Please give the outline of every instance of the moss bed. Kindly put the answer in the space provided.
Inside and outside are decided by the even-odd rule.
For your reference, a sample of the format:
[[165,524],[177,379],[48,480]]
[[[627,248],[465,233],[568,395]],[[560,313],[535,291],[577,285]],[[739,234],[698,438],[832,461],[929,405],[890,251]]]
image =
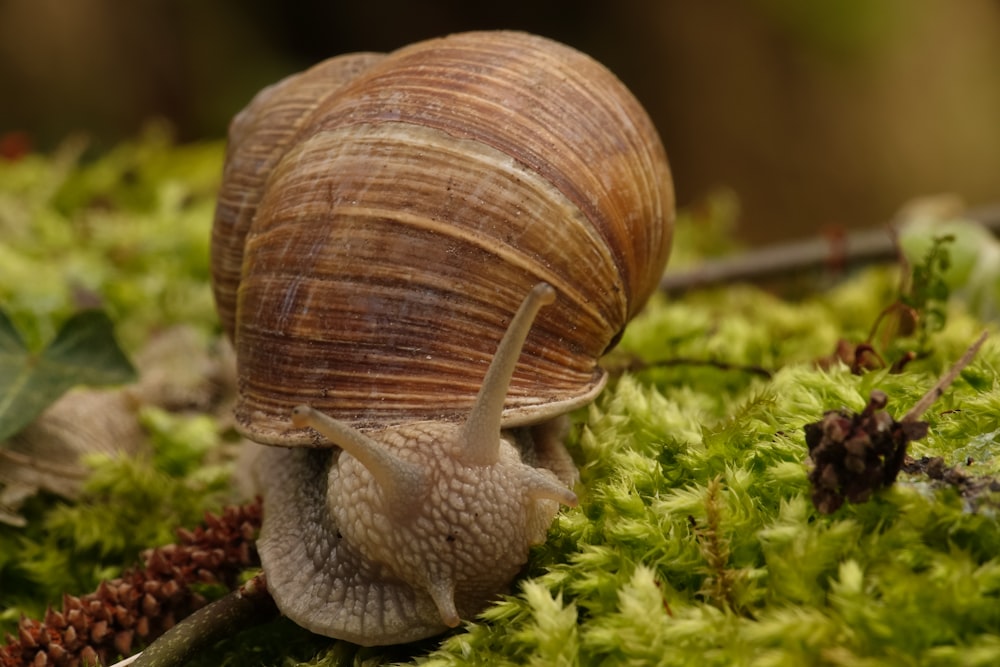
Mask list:
[[[282,619],[228,638],[195,660],[204,665],[315,665],[406,663],[430,665],[1000,665],[1000,544],[997,439],[1000,432],[1000,341],[994,336],[926,414],[930,432],[909,446],[915,465],[864,503],[848,503],[829,515],[812,505],[805,427],[831,409],[862,410],[874,388],[886,392],[888,412],[899,419],[990,323],[956,297],[947,300],[945,325],[921,342],[897,335],[881,343],[886,358],[922,344],[924,353],[898,373],[876,369],[856,376],[844,364],[816,365],[842,340],[862,341],[884,307],[898,298],[899,267],[880,267],[852,274],[819,291],[788,299],[742,284],[672,298],[657,296],[632,325],[608,364],[626,368],[594,404],[576,413],[569,447],[581,471],[580,507],[562,512],[509,595],[448,636],[401,647],[363,649],[311,635]],[[73,141],[51,155],[29,155],[0,164],[0,303],[33,345],[48,340],[85,295],[110,314],[124,349],[133,355],[151,335],[179,322],[193,327],[208,341],[220,336],[209,289],[208,237],[223,152],[221,143],[175,146],[162,128],[152,127],[144,136],[105,155],[84,159]],[[65,594],[84,594],[136,563],[142,549],[174,541],[176,526],[196,526],[204,511],[246,501],[230,481],[236,469],[229,426],[213,415],[149,410],[142,420],[153,456],[132,459],[90,457],[85,491],[71,500],[43,492],[23,506],[26,527],[0,525],[0,631],[15,633],[20,616],[39,618]],[[684,265],[723,246],[732,208],[718,199],[680,215],[675,263]]]

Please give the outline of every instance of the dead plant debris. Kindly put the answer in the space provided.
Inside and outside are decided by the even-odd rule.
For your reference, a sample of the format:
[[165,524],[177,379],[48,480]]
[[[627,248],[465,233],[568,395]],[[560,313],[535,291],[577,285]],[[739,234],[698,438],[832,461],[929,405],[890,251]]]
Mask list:
[[864,409],[857,414],[844,410],[827,411],[821,420],[804,425],[806,441],[813,467],[809,475],[814,506],[822,513],[829,514],[840,508],[845,501],[859,503],[867,501],[875,491],[892,485],[906,462],[909,442],[925,437],[928,431],[928,423],[919,420],[923,414],[972,360],[988,335],[984,332],[966,351],[963,355],[898,422],[884,410],[889,400],[885,392],[873,390]]

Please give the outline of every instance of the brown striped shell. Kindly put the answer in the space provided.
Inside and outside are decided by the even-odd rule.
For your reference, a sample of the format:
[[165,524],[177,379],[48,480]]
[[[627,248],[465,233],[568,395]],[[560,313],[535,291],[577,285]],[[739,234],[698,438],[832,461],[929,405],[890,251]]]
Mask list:
[[590,401],[606,379],[597,362],[656,287],[669,250],[675,205],[666,154],[648,116],[618,78],[588,56],[545,38],[514,32],[479,32],[420,42],[388,54],[353,54],[332,59],[263,90],[234,121],[212,240],[213,285],[221,319],[238,352],[240,400],[235,413],[240,430],[255,441],[283,445],[314,444],[310,430],[292,430],[288,414],[301,402],[366,431],[425,419],[456,421],[466,416],[509,320],[530,288],[543,280],[556,288],[557,301],[537,316],[504,404],[504,427],[539,422]]

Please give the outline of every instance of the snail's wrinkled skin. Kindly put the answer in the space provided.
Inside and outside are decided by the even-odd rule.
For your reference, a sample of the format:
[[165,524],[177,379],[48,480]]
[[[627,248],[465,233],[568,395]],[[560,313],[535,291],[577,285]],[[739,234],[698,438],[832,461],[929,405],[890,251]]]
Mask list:
[[[274,472],[264,506],[269,526],[259,545],[273,594],[284,613],[312,631],[364,645],[402,643],[437,634],[457,624],[459,618],[471,618],[507,587],[527,558],[529,545],[543,541],[558,504],[537,494],[530,486],[540,478],[549,486],[554,479],[548,471],[523,464],[515,447],[505,442],[499,465],[478,469],[439,459],[435,463],[435,481],[424,497],[414,499],[408,508],[384,508],[379,492],[355,460],[345,466],[344,456],[327,449],[263,449],[261,464]],[[434,423],[425,423],[387,439],[411,451],[435,431]],[[564,487],[560,493],[569,505],[572,494]],[[359,472],[351,485],[339,483]],[[476,489],[472,501],[464,493]],[[283,565],[267,569],[269,562]]]
[[457,626],[462,616],[469,617],[505,588],[525,562],[530,545],[541,542],[560,504],[576,506],[576,497],[552,471],[525,463],[521,450],[566,473],[568,457],[548,426],[520,430],[521,440],[515,442],[513,433],[501,433],[502,410],[511,375],[538,310],[556,299],[554,290],[544,282],[529,292],[499,346],[468,419],[464,423],[416,422],[368,435],[304,405],[294,409],[293,421],[297,427],[309,426],[344,450],[274,449],[262,453],[258,471],[265,488],[265,521],[258,547],[274,598],[284,613],[311,630],[362,644],[405,642]]

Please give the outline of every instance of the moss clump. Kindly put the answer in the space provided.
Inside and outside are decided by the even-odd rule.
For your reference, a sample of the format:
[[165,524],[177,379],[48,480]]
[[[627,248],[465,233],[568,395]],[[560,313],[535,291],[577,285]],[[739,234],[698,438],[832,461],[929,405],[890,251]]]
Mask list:
[[158,437],[154,458],[131,459],[94,456],[89,461],[92,472],[80,497],[73,502],[48,496],[33,499],[24,512],[29,521],[25,529],[0,524],[0,631],[12,632],[21,614],[40,619],[47,607],[61,604],[63,592],[77,595],[94,590],[101,581],[119,576],[125,568],[139,563],[139,555],[145,549],[174,542],[176,527],[198,525],[206,510],[219,510],[230,496],[228,468],[206,464],[203,452],[192,450],[184,437],[192,430],[180,428],[177,438]]
[[[125,348],[135,354],[154,334],[177,322],[193,325],[208,337],[217,333],[208,280],[207,234],[222,157],[222,143],[177,148],[162,127],[152,125],[144,136],[94,160],[82,160],[83,146],[72,140],[53,156],[29,155],[15,161],[0,161],[0,302],[34,348],[53,337],[60,323],[79,308],[99,306],[112,315]],[[82,594],[137,562],[141,550],[174,541],[176,526],[196,524],[207,509],[218,510],[231,494],[227,467],[209,464],[222,439],[214,419],[196,414],[168,414],[149,406],[136,406],[149,441],[145,456],[132,460],[93,456],[86,462],[92,472],[80,498],[73,502],[52,496],[34,497],[23,510],[29,521],[25,529],[0,524],[0,634],[13,630],[21,613],[39,619],[48,605],[59,605],[63,593]]]
[[216,320],[209,287],[208,226],[221,173],[222,142],[175,147],[166,128],[152,124],[142,137],[94,160],[83,161],[84,144],[70,140],[53,156],[29,155],[12,162],[0,160],[0,302],[26,337],[29,349],[53,338],[57,324],[83,306],[101,305],[116,321],[121,342],[131,352],[139,348],[153,329],[179,322],[214,328]]
[[[673,301],[657,297],[630,328],[611,362],[681,360],[624,374],[591,406],[575,414],[570,446],[581,470],[580,507],[562,513],[510,594],[449,636],[403,647],[362,649],[312,636],[284,621],[231,638],[201,659],[201,664],[332,665],[408,661],[426,665],[1000,665],[1000,496],[985,482],[974,504],[956,486],[916,468],[863,504],[847,503],[830,516],[811,505],[804,426],[832,409],[862,410],[874,388],[886,393],[891,414],[899,419],[985,326],[956,302],[949,303],[946,326],[928,338],[927,355],[908,364],[900,375],[881,370],[853,376],[842,364],[823,370],[812,362],[832,353],[839,338],[863,340],[879,313],[897,297],[898,276],[893,269],[875,269],[853,276],[832,290],[792,303],[744,285],[695,294]],[[54,312],[66,307],[81,284],[101,296],[134,346],[160,323],[180,320],[217,332],[207,290],[207,245],[214,178],[203,165],[221,165],[221,149],[176,149],[154,137],[86,166],[62,163],[60,157],[4,167],[8,174],[25,169],[0,197],[7,230],[12,209],[45,231],[44,242],[26,253],[5,235],[0,252],[19,259],[16,267],[0,262],[0,293],[15,311]],[[56,590],[86,587],[150,544],[168,538],[174,524],[191,522],[219,488],[218,479],[189,465],[221,445],[216,430],[192,416],[189,443],[159,453],[151,463],[100,463],[85,501],[74,505],[38,500],[34,535],[55,527],[63,537],[42,543],[25,534],[0,533],[0,570],[0,602],[8,611],[39,609]],[[928,435],[910,446],[913,458],[933,457],[980,481],[1000,476],[1000,341],[991,340],[926,416]],[[30,286],[16,276],[33,274],[56,258],[66,269]],[[28,578],[21,564],[37,553],[47,563]],[[155,440],[167,432],[161,414],[146,420]],[[27,580],[44,580],[36,590],[22,585]],[[710,247],[698,234],[680,234]]]
[[[742,390],[723,389],[721,399],[711,372],[676,386],[665,378],[624,377],[582,417],[577,440],[584,485],[580,509],[563,514],[518,594],[489,609],[482,622],[451,638],[422,663],[435,665],[484,664],[653,664],[663,665],[942,664],[989,664],[1000,658],[1000,568],[997,515],[1000,493],[973,512],[953,488],[931,485],[926,476],[902,474],[900,482],[865,505],[847,505],[830,517],[819,514],[809,500],[803,425],[836,405],[860,411],[874,385],[893,395],[900,414],[933,384],[944,358],[899,376],[877,373],[858,378],[842,369],[822,373],[806,363],[784,366],[769,383],[749,380]],[[991,342],[968,372],[976,382],[959,381],[928,418],[931,433],[920,449],[948,458],[996,430],[996,416],[986,425],[981,405],[995,389],[1000,346]],[[978,475],[996,476],[1000,462],[988,455],[967,466]],[[700,299],[694,298],[661,308],[690,311]],[[988,393],[981,390],[983,375],[990,376]],[[973,413],[966,422],[963,405]]]

